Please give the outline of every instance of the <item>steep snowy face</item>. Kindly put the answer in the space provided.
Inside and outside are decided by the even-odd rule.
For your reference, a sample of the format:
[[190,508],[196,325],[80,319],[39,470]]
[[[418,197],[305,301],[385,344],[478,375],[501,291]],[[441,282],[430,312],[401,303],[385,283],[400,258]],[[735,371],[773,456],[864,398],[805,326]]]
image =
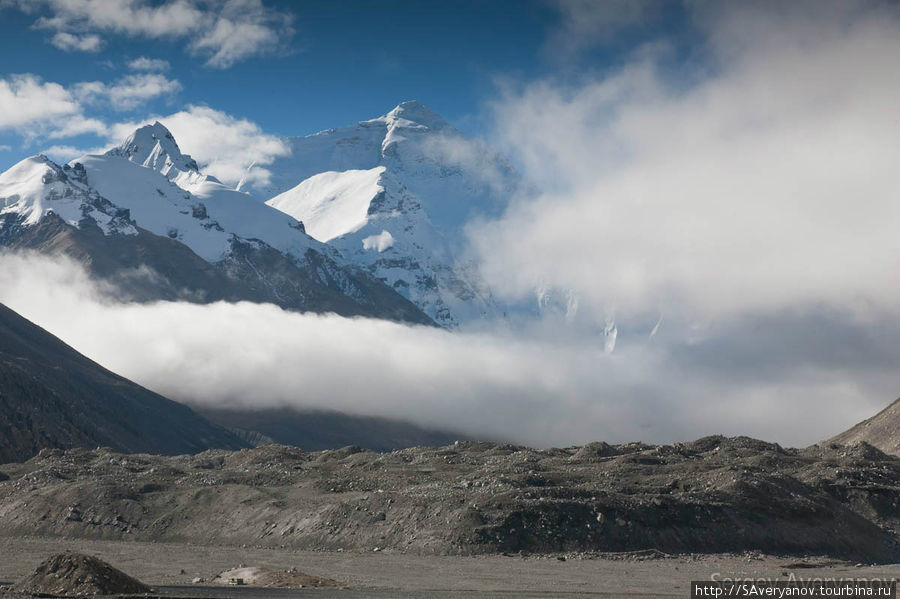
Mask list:
[[464,227],[473,217],[497,215],[523,186],[520,179],[504,158],[476,140],[469,139],[423,104],[413,101],[401,104],[383,116],[351,126],[287,140],[292,152],[268,167],[272,174],[268,186],[250,190],[257,195],[272,198],[266,203],[302,221],[310,235],[339,249],[343,254],[395,288],[440,323],[451,328],[482,317],[497,316],[503,312],[480,281],[474,266],[463,262]]
[[84,166],[78,162],[61,167],[42,155],[25,159],[0,175],[0,239],[14,228],[33,226],[50,213],[54,214],[70,225],[80,227],[87,221],[100,227],[105,234],[118,233],[132,236],[138,232],[130,221],[128,213],[113,205],[87,184]]
[[473,320],[496,315],[497,308],[472,268],[460,263],[446,237],[434,227],[418,199],[409,192],[398,178],[383,166],[372,169],[322,173],[313,176],[267,203],[302,221],[311,235],[338,249],[344,257],[361,266],[411,301],[442,326],[453,328]]
[[493,300],[489,290],[482,284],[474,267],[461,261],[456,248],[433,224],[418,198],[412,194],[394,174],[386,171],[379,178],[379,190],[371,197],[365,224],[353,231],[332,239],[329,243],[341,251],[344,256],[362,266],[406,297],[441,325],[451,329],[477,320],[499,316],[502,310]]
[[460,233],[462,226],[475,215],[496,214],[504,208],[510,196],[518,192],[522,185],[521,180],[505,159],[480,142],[467,138],[430,109],[415,100],[401,104],[383,116],[348,127],[323,131],[314,135],[287,139],[291,152],[267,167],[272,174],[268,184],[249,188],[250,192],[258,197],[272,198],[293,188],[306,179],[321,173],[354,170],[369,170],[382,166],[401,180],[404,186],[419,199],[433,223],[442,231],[454,236]]
[[305,180],[295,187],[269,200],[266,204],[303,222],[307,233],[321,242],[327,242],[336,237],[355,232],[367,224],[369,215],[369,208],[374,197],[384,190],[379,181],[386,167],[377,167],[369,170],[350,170],[342,172],[329,171],[315,175]]

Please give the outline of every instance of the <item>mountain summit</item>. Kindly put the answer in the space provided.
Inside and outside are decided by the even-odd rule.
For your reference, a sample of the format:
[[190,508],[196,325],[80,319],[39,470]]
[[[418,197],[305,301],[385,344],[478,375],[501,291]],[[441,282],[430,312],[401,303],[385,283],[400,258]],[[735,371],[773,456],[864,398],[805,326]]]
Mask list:
[[339,250],[343,255],[402,294],[444,327],[453,328],[481,319],[499,316],[504,312],[481,281],[473,264],[466,262],[464,227],[474,217],[498,214],[523,187],[520,178],[504,158],[479,141],[466,137],[431,109],[415,100],[401,103],[385,115],[347,127],[323,131],[314,135],[285,139],[292,152],[267,167],[272,174],[268,184],[249,191],[267,199],[267,204],[302,221],[311,236]]
[[180,172],[199,172],[199,166],[190,156],[182,153],[173,135],[164,125],[157,121],[150,125],[146,125],[139,128],[126,139],[123,143],[107,152],[107,156],[119,156],[141,165],[157,171],[167,177],[174,169]]
[[432,110],[428,107],[416,100],[409,100],[401,103],[378,120],[382,120],[397,123],[404,120],[416,125],[426,127],[431,130],[437,131],[451,126],[440,115]]

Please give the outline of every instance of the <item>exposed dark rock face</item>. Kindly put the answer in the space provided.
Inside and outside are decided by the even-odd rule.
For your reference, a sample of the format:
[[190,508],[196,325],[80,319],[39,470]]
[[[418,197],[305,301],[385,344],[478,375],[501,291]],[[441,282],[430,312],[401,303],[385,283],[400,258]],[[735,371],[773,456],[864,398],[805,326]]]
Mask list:
[[296,261],[264,244],[234,241],[229,255],[216,266],[230,280],[244,287],[258,301],[270,302],[290,310],[320,312],[331,312],[345,316],[365,316],[434,326],[434,322],[411,302],[370,275],[355,267],[340,266],[328,257],[310,249],[302,261]]
[[55,337],[0,304],[0,463],[28,459],[44,448],[61,448],[109,446],[121,451],[172,454],[202,451],[213,447],[236,449],[247,445],[226,430],[207,421],[187,407],[169,400],[112,373],[77,352]]
[[183,244],[139,229],[139,235],[105,235],[92,221],[84,220],[79,227],[70,226],[55,215],[47,215],[38,224],[28,227],[13,227],[7,224],[7,235],[0,242],[11,250],[33,250],[50,256],[63,255],[73,259],[85,267],[90,274],[113,285],[120,299],[128,301],[185,300],[201,302],[246,300],[262,301],[264,296],[253,294],[195,254]]
[[32,534],[302,548],[345,548],[371,551],[373,547],[431,553],[662,551],[668,553],[762,552],[772,554],[821,555],[866,562],[896,562],[900,557],[896,532],[900,519],[900,460],[866,445],[788,449],[747,438],[708,437],[692,443],[658,446],[638,444],[543,450],[489,443],[464,442],[436,449],[415,448],[380,454],[353,447],[313,453],[274,444],[240,452],[212,451],[190,457],[121,456],[107,450],[46,452],[24,464],[3,466],[11,479],[0,484],[0,535]]

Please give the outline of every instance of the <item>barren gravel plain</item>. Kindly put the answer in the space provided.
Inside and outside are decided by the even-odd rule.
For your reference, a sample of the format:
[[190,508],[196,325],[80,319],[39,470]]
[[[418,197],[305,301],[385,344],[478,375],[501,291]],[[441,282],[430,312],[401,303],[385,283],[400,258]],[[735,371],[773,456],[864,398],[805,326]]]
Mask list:
[[[824,577],[883,578],[900,577],[900,564],[872,566],[819,558],[797,558],[756,555],[675,556],[650,559],[643,555],[560,559],[553,556],[420,556],[391,551],[373,552],[298,551],[294,550],[204,546],[181,543],[164,543],[35,538],[0,538],[0,582],[9,583],[28,575],[42,560],[54,553],[69,550],[95,555],[153,587],[160,596],[235,599],[284,599],[292,597],[342,598],[424,598],[556,597],[567,598],[590,597],[688,597],[690,580],[706,580],[713,576],[785,580],[791,575],[807,578]],[[282,569],[294,568],[308,574],[335,579],[346,586],[334,589],[266,589],[246,587],[214,587],[205,583],[191,584],[196,577],[211,580],[217,573],[242,564]]]
[[[0,465],[0,582],[16,582],[53,554],[69,550],[96,556],[155,588],[160,596],[258,599],[289,597],[688,597],[690,581],[740,577],[786,580],[790,577],[894,577],[900,575],[900,459],[864,443],[791,449],[747,438],[713,437],[663,447],[638,443],[545,449],[473,442],[376,454],[353,447],[315,453],[276,445],[234,452],[217,450],[189,456],[122,455],[108,449],[45,451],[25,463]],[[288,570],[337,581],[337,588],[279,589],[215,586],[209,582],[222,572],[240,567]]]

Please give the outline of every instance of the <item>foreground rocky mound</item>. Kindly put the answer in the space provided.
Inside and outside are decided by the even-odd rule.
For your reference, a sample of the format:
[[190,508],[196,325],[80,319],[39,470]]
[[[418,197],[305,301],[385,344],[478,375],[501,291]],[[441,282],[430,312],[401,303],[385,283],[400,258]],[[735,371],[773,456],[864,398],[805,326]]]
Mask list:
[[319,549],[386,550],[460,554],[496,552],[606,552],[656,550],[667,553],[705,553],[759,551],[772,554],[821,555],[866,562],[900,561],[896,532],[900,519],[900,461],[866,444],[789,449],[747,438],[716,437],[680,444],[657,446],[638,443],[541,450],[488,443],[464,442],[441,448],[414,448],[380,454],[353,447],[313,453],[276,445],[234,452],[215,450],[192,456],[165,457],[117,454],[109,450],[45,451],[27,463],[0,467],[11,478],[0,484],[0,535],[40,535]]
[[74,553],[64,553],[53,556],[44,562],[28,577],[12,587],[13,593],[47,596],[75,597],[97,595],[138,594],[149,593],[151,589],[142,583],[118,570],[109,564],[95,557]]
[[865,442],[877,448],[886,453],[894,455],[900,455],[900,398],[876,415],[859,423],[851,428],[830,439],[824,443],[843,444],[852,444]]

